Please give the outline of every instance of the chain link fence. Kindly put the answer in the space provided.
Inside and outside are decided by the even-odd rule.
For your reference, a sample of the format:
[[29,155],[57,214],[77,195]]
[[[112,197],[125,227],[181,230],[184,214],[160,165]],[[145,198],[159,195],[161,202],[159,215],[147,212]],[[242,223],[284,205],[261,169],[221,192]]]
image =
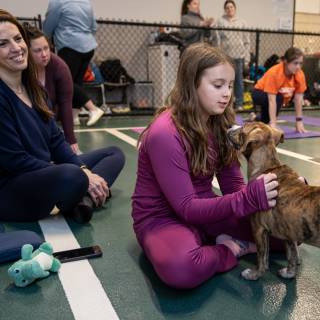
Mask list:
[[[97,20],[98,26],[96,36],[98,44],[93,60],[92,70],[95,75],[95,82],[87,83],[85,87],[92,99],[99,105],[107,105],[109,110],[116,114],[126,113],[133,114],[149,114],[166,103],[167,98],[175,82],[181,52],[188,44],[185,35],[198,33],[200,41],[206,41],[215,46],[228,38],[230,46],[225,46],[226,53],[234,57],[238,54],[243,57],[242,39],[246,39],[248,52],[250,52],[250,62],[244,69],[244,81],[245,89],[244,96],[245,110],[252,107],[250,91],[256,81],[264,71],[263,66],[269,57],[273,55],[282,56],[289,47],[294,46],[301,48],[306,53],[304,67],[309,88],[313,87],[313,83],[320,80],[320,72],[319,59],[312,54],[320,50],[320,33],[295,32],[247,29],[206,28],[166,24],[119,21]],[[41,17],[31,19],[19,18],[20,21],[31,21],[41,28]]]

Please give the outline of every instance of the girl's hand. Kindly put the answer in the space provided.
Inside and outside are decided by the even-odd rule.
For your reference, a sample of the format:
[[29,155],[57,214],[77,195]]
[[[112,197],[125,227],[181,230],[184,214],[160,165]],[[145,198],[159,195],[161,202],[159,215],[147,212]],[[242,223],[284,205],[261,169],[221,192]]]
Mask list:
[[271,208],[275,206],[276,204],[276,198],[278,194],[278,192],[276,189],[278,186],[277,177],[276,175],[272,173],[267,173],[269,174],[263,174],[256,179],[258,179],[262,178],[264,180],[264,184],[269,207]]
[[302,121],[296,121],[296,131],[300,133],[306,133],[307,131],[304,127],[304,125]]

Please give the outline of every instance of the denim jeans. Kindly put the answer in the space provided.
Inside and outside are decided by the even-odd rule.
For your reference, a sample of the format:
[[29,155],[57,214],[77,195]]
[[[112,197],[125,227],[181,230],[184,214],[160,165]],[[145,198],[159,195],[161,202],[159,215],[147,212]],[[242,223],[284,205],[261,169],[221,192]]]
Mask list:
[[243,92],[244,90],[243,79],[244,59],[242,58],[238,59],[234,59],[235,67],[236,65],[235,76],[234,90],[235,96],[235,106],[238,107],[243,106]]

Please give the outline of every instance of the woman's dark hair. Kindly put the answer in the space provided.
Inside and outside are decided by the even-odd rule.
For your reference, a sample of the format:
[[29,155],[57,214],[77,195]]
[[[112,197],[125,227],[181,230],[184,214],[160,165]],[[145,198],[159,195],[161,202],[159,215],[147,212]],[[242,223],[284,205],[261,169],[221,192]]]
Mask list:
[[181,15],[184,15],[188,13],[188,5],[193,1],[191,0],[183,0],[183,2],[181,8]]
[[230,2],[236,9],[236,5],[234,1],[232,0],[226,0],[224,4],[224,9],[226,9],[226,7]]
[[289,63],[298,58],[299,58],[304,55],[301,49],[294,47],[289,47],[291,48],[287,49],[282,59]]
[[48,40],[45,34],[40,30],[36,27],[31,25],[30,23],[26,22],[25,22],[21,25],[23,25],[24,29],[29,40],[29,41],[32,40],[37,39],[41,37],[45,37]]
[[[26,69],[22,71],[22,82],[25,87],[32,104],[34,107],[41,115],[44,120],[48,120],[53,117],[53,113],[49,109],[47,105],[46,100],[47,95],[45,91],[39,84],[37,77],[36,70],[36,66],[33,59],[31,54],[28,54],[28,64]],[[0,23],[10,23],[16,26],[20,33],[28,48],[29,48],[29,39],[27,38],[25,30],[15,17],[8,12],[0,8]]]
[[267,58],[264,64],[265,69],[267,70],[269,69],[276,64],[278,64],[280,59],[280,57],[276,54],[272,54],[271,56]]

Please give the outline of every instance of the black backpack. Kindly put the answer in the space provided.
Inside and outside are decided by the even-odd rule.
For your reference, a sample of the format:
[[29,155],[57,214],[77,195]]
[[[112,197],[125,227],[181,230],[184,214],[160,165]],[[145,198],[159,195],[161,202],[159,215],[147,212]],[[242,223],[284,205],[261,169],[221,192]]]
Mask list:
[[129,75],[128,74],[126,70],[122,65],[119,59],[107,59],[102,62],[99,68],[103,77],[106,82],[115,83],[135,83],[135,80]]

